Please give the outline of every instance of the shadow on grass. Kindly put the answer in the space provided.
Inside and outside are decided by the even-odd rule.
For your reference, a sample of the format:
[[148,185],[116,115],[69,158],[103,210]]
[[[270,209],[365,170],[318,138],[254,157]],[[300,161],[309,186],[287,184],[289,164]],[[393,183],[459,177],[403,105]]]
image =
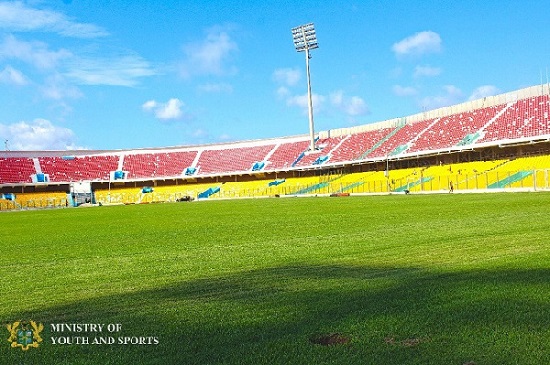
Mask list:
[[[156,289],[103,297],[32,312],[14,313],[2,323],[28,318],[45,324],[44,343],[38,348],[25,352],[2,345],[0,351],[2,358],[11,364],[315,364],[327,363],[336,364],[550,364],[550,269],[526,270],[430,272],[419,269],[295,265],[238,273],[220,277],[181,282]],[[150,336],[158,338],[158,345],[52,345],[52,336],[88,336],[91,342],[95,336],[131,337]],[[123,329],[116,333],[53,333],[51,323],[120,323]],[[310,338],[336,333],[349,339],[349,343],[326,346],[311,343]]]

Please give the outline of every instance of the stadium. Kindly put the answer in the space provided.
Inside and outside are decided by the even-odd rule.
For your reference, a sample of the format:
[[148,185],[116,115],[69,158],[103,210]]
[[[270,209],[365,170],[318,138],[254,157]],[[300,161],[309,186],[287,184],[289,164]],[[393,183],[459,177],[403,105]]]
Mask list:
[[[66,151],[3,152],[0,164],[3,251],[2,276],[15,279],[3,282],[2,319],[11,331],[26,318],[46,341],[25,352],[2,347],[2,357],[12,363],[85,364],[228,363],[271,364],[275,363],[478,364],[541,364],[550,361],[547,235],[550,231],[546,211],[549,202],[550,136],[548,87],[543,85],[375,124],[321,132],[315,137],[315,151],[308,151],[308,136],[296,136],[222,144],[133,150],[77,151],[68,156]],[[517,194],[477,194],[473,192],[509,192]],[[116,334],[102,328],[118,328]],[[310,199],[280,199],[303,196]]]
[[550,185],[548,171],[550,167],[549,148],[550,134],[548,85],[541,85],[405,117],[354,127],[323,131],[315,135],[315,150],[310,150],[308,135],[221,144],[149,149],[101,151],[62,151],[0,152],[1,210],[27,208],[77,206],[84,203],[99,204],[121,204],[177,201],[185,197],[196,199],[371,193],[432,192],[455,191],[546,190]]
[[[0,87],[10,92],[0,94],[4,106],[0,128],[6,149],[0,155],[0,364],[110,365],[129,364],[226,364],[529,365],[550,364],[550,219],[550,83],[527,81],[547,52],[542,28],[547,19],[534,4],[428,4],[295,3],[296,10],[270,3],[192,2],[169,3],[85,4],[68,2],[0,2]],[[325,70],[316,104],[326,108],[317,120],[331,127],[314,129],[308,47],[317,48],[312,22],[291,30],[297,52],[306,51],[309,135],[291,125],[305,119],[305,98],[297,89],[300,73],[285,57],[290,40],[273,32],[313,13],[326,28],[326,57],[319,59]],[[202,142],[195,126],[215,128],[219,136]],[[99,147],[77,149],[74,135],[85,136]],[[220,138],[232,128],[245,138]],[[363,94],[377,110],[371,120]],[[441,97],[441,82],[446,82],[450,97]],[[474,90],[469,98],[455,85]],[[38,114],[42,123],[24,122]],[[127,148],[134,137],[137,145],[151,147]],[[46,132],[31,129],[50,126]]]

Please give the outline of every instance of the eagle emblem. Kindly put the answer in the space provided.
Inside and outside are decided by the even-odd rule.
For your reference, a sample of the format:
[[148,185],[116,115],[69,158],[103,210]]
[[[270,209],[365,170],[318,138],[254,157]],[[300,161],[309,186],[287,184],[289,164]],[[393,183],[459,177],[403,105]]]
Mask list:
[[37,348],[43,340],[40,335],[44,328],[43,323],[37,323],[31,320],[32,321],[17,321],[10,324],[7,324],[7,328],[10,333],[8,340],[13,348],[20,347],[23,351],[27,351],[31,347]]

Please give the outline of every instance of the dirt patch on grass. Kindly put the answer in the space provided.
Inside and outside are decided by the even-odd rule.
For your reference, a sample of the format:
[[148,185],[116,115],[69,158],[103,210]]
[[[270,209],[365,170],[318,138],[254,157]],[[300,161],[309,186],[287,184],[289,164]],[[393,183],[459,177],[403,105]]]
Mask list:
[[328,346],[346,344],[351,342],[351,338],[345,335],[337,333],[332,333],[330,334],[314,335],[309,338],[310,343],[324,346]]

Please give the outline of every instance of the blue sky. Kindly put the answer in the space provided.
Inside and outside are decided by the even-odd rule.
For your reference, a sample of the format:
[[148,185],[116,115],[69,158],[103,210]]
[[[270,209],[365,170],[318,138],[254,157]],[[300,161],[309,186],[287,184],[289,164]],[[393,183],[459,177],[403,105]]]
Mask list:
[[319,48],[312,51],[311,68],[315,129],[322,130],[372,123],[538,84],[546,81],[550,60],[550,32],[547,1],[412,1],[292,1],[138,1],[0,1],[0,135],[2,146],[14,150],[69,149],[118,149],[175,146],[269,138],[308,133],[305,64],[305,54],[295,52],[290,28],[311,22],[315,24]]

